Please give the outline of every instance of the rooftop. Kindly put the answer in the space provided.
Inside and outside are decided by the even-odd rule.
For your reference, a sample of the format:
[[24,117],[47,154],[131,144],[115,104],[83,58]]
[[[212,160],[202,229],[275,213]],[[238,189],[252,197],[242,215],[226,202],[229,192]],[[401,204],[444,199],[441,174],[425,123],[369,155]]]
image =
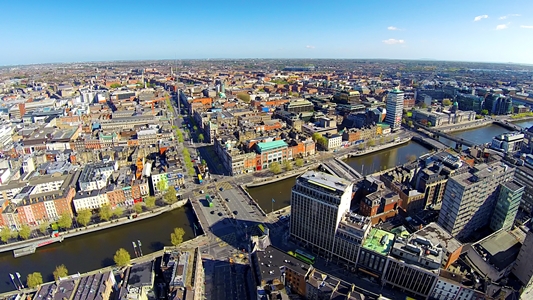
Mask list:
[[345,179],[336,176],[330,175],[326,173],[313,171],[308,171],[300,176],[298,180],[304,180],[308,183],[330,190],[344,192],[352,184]]
[[508,181],[502,184],[502,185],[506,187],[508,189],[513,192],[515,192],[519,190],[524,188],[523,186],[514,181]]
[[256,252],[260,275],[260,280],[266,283],[271,282],[276,279],[281,278],[282,273],[284,273],[286,268],[289,268],[304,275],[308,272],[310,265],[307,264],[272,246],[268,246],[264,251],[256,251]]
[[370,232],[366,238],[363,243],[363,248],[371,250],[379,254],[384,256],[388,255],[394,243],[394,234],[385,231],[377,228],[373,228]]
[[501,231],[492,235],[477,243],[472,245],[473,249],[483,257],[485,257],[487,262],[497,269],[502,270],[514,262],[520,250],[521,244],[516,238],[515,236],[505,231]]
[[260,153],[276,149],[286,147],[289,145],[284,141],[282,140],[277,140],[275,141],[267,142],[263,143],[259,143],[257,144]]
[[148,286],[153,286],[153,262],[149,260],[149,262],[137,264],[133,265],[130,270],[128,280],[128,285],[133,286],[139,287]]
[[461,243],[439,225],[434,222],[432,222],[420,230],[414,233],[417,235],[424,238],[432,242],[432,244],[437,246],[440,245],[444,247],[449,253],[453,252],[462,247]]

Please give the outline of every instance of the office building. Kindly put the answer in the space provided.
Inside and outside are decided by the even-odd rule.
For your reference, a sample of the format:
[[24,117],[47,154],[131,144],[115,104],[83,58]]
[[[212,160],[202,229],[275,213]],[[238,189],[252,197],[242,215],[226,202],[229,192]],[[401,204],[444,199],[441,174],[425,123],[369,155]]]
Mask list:
[[474,243],[465,251],[466,255],[464,261],[478,274],[483,278],[487,278],[495,282],[507,277],[513,268],[520,251],[522,243],[525,239],[526,233],[519,227],[512,231],[498,231],[479,241]]
[[404,96],[404,92],[395,87],[387,96],[386,103],[386,108],[387,114],[386,112],[385,122],[391,126],[391,130],[394,131],[398,130],[401,126],[401,123],[403,111],[403,106]]
[[442,250],[442,263],[441,268],[446,269],[458,259],[463,249],[463,245],[440,226],[436,223],[433,222],[416,232],[414,234],[418,237],[424,238]]
[[316,252],[327,257],[331,257],[334,252],[334,240],[337,229],[345,212],[349,210],[352,196],[353,184],[344,179],[323,173],[311,171],[309,171],[298,178],[296,184],[292,189],[291,202],[291,212],[290,237]]
[[335,258],[339,263],[343,263],[352,268],[354,268],[356,264],[359,251],[363,241],[368,235],[372,227],[371,220],[370,218],[359,215],[349,211],[344,214],[344,215],[337,229],[335,240],[334,252],[336,256]]
[[384,279],[384,283],[393,287],[396,287],[411,293],[415,296],[425,298],[429,295],[438,279],[440,269],[443,256],[442,248],[435,245],[429,240],[415,234],[406,238],[398,237],[392,247],[390,256],[388,258],[388,263]]
[[501,229],[506,230],[511,229],[515,219],[520,203],[524,191],[524,187],[517,183],[513,181],[509,181],[501,184],[495,208],[491,220],[490,226],[492,230],[496,231]]
[[521,150],[524,139],[524,133],[512,132],[514,133],[507,133],[495,136],[492,141],[491,148],[501,151],[505,153],[513,153]]
[[500,184],[513,179],[515,169],[500,162],[494,162],[490,164],[480,164],[470,168],[468,172],[455,175],[449,178],[445,190],[441,210],[439,214],[438,223],[455,237],[460,240],[465,239],[476,230],[488,225],[498,196],[498,188]]
[[357,271],[359,271],[361,275],[368,275],[376,279],[381,280],[382,277],[386,270],[388,260],[388,256],[394,243],[394,234],[377,228],[373,228],[364,241],[360,249],[357,264]]

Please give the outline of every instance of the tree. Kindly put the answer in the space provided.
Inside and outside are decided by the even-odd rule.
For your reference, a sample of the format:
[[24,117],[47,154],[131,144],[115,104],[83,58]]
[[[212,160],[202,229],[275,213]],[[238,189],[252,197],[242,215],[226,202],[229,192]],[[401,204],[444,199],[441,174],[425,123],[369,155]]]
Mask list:
[[18,236],[24,240],[28,239],[30,237],[31,233],[31,229],[28,225],[24,224],[21,228],[18,233]]
[[163,196],[163,200],[168,204],[172,204],[176,202],[178,200],[176,195],[177,193],[175,188],[171,186]]
[[198,140],[201,144],[204,140],[204,136],[201,132],[198,136]]
[[385,142],[385,138],[384,137],[380,137],[379,142],[380,144],[384,144]]
[[304,165],[304,163],[303,159],[299,158],[298,157],[295,161],[295,165],[298,167],[300,167]]
[[318,139],[318,143],[325,149],[327,148],[328,143],[328,139],[323,136],[322,136]]
[[432,125],[432,123],[428,121],[427,124],[428,127],[431,127]]
[[409,120],[407,124],[408,124],[409,127],[413,127],[413,121],[411,120]]
[[118,206],[116,207],[112,210],[112,215],[119,218],[120,217],[124,214],[124,209],[121,207]]
[[269,166],[270,171],[274,173],[274,174],[278,174],[281,173],[282,169],[281,171],[281,165],[277,162],[272,162]]
[[251,98],[249,94],[247,93],[241,92],[236,95],[237,98],[246,103],[249,103],[251,100]]
[[286,170],[287,171],[289,171],[293,169],[292,164],[289,160],[285,160],[283,163],[284,167]]
[[145,205],[147,208],[151,208],[155,207],[156,199],[156,198],[152,196],[149,196],[144,198]]
[[173,246],[177,246],[183,242],[183,237],[185,234],[185,232],[183,228],[179,227],[175,228],[174,227],[174,231],[171,234],[171,243]]
[[452,104],[451,100],[447,99],[444,99],[442,102],[442,103],[444,106],[448,106],[452,105]]
[[72,217],[67,213],[62,213],[57,223],[57,224],[60,228],[64,229],[68,229],[72,227]]
[[0,238],[2,242],[7,243],[12,237],[13,233],[11,229],[7,227],[4,227],[0,232]]
[[161,180],[156,183],[156,188],[158,192],[163,192],[167,190],[168,188],[168,182],[166,181]]
[[104,221],[108,221],[111,217],[112,216],[112,212],[110,206],[107,204],[106,204],[101,207],[100,207],[99,211],[99,215],[100,219]]
[[204,167],[205,166],[207,165],[206,161],[207,160],[203,159],[202,158],[201,163]]
[[322,139],[322,135],[319,133],[313,133],[312,136],[313,141],[318,142],[321,137]]
[[43,283],[43,279],[41,273],[37,272],[33,272],[35,273],[28,274],[27,277],[27,286],[30,288],[35,288],[42,284]]
[[193,127],[193,131],[195,132],[199,129],[198,128],[195,124]]
[[184,141],[183,135],[179,129],[178,130],[178,142],[183,143]]
[[53,272],[54,279],[57,280],[61,277],[65,277],[68,276],[68,270],[64,264],[60,264],[62,265],[57,266]]
[[420,106],[422,108],[427,108],[427,104],[424,102],[422,102]]
[[131,259],[129,252],[124,249],[125,248],[121,248],[117,250],[113,258],[116,265],[120,266],[118,267],[123,267],[128,265],[130,263]]
[[43,234],[47,234],[48,230],[50,226],[50,224],[45,222],[39,225],[39,231]]
[[485,115],[484,116],[489,114],[489,111],[487,109],[483,109],[482,111],[481,109],[481,115]]
[[368,141],[368,145],[371,147],[375,146],[376,144],[375,140],[373,139],[372,139]]
[[142,205],[139,201],[137,204],[136,202],[133,206],[133,210],[137,213],[141,213],[143,209]]
[[78,224],[82,225],[83,226],[87,226],[87,225],[90,221],[92,217],[92,213],[89,209],[85,209],[79,211],[76,218]]
[[119,83],[114,83],[110,85],[110,88],[114,88],[113,89],[121,87],[121,84]]

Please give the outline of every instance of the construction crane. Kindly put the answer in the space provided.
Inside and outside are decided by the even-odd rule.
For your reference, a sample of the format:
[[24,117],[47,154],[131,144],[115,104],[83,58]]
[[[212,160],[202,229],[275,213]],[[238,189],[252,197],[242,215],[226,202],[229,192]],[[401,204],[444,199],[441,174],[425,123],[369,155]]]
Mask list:
[[155,103],[157,103],[159,102],[168,100],[169,98],[168,96],[164,96],[164,97],[157,98],[149,101],[147,103],[151,104],[152,110],[152,114],[155,115]]

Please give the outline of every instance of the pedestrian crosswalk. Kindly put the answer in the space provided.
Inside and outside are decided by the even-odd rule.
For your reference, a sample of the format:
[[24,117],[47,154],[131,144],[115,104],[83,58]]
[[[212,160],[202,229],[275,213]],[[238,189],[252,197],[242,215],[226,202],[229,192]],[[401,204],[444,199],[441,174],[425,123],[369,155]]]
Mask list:
[[221,191],[220,190],[220,188],[224,188],[222,189],[227,190],[234,188],[233,187],[229,182],[217,182],[216,185],[217,190]]

